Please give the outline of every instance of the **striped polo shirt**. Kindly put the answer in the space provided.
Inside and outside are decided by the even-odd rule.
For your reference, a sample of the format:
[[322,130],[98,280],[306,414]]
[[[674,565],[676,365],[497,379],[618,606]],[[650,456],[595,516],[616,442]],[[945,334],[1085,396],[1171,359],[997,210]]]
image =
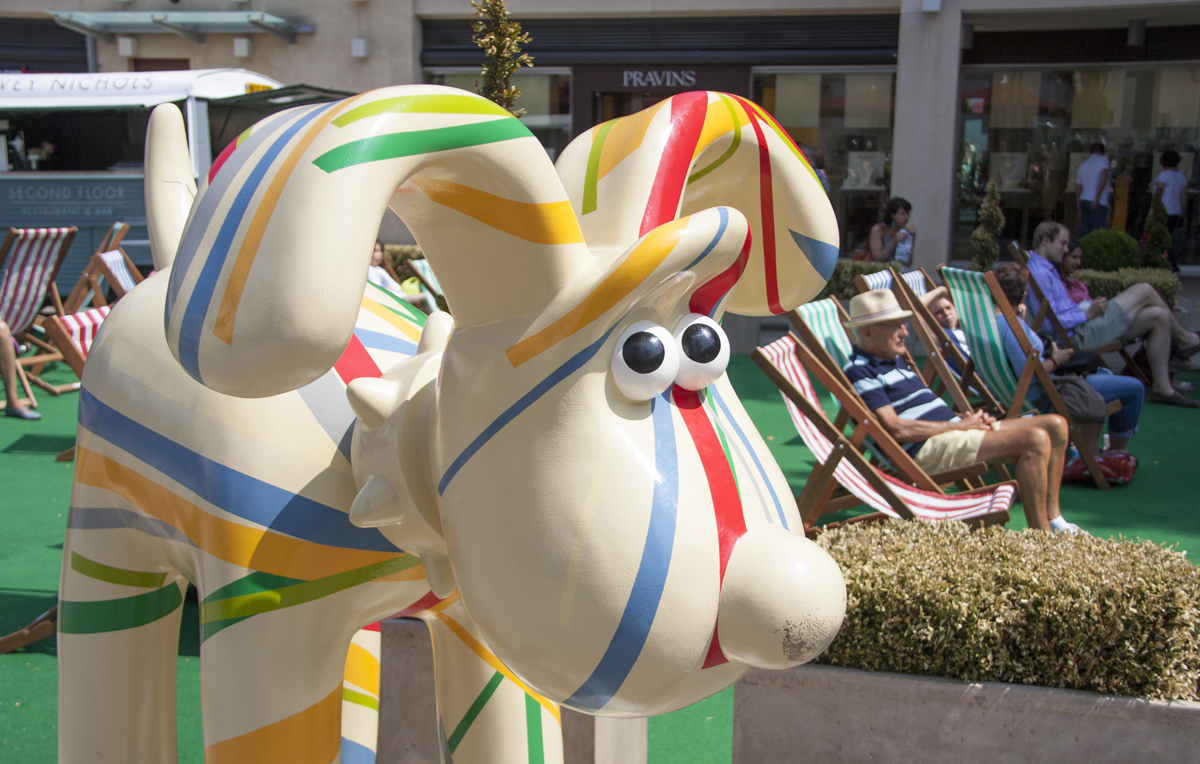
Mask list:
[[[856,391],[870,410],[874,411],[890,404],[902,419],[934,421],[958,421],[959,419],[949,407],[926,386],[919,375],[912,371],[902,357],[898,356],[891,360],[883,360],[863,351],[856,344],[844,371]],[[923,445],[924,441],[900,444],[911,455],[915,455]]]

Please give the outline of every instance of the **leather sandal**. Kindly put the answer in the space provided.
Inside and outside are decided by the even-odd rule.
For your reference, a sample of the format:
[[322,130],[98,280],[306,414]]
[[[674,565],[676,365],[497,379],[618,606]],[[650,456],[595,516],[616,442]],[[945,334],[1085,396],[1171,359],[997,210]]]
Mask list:
[[1148,398],[1149,402],[1165,404],[1178,406],[1186,408],[1196,408],[1200,407],[1200,400],[1188,398],[1175,390],[1171,395],[1165,395],[1155,391],[1150,391]]

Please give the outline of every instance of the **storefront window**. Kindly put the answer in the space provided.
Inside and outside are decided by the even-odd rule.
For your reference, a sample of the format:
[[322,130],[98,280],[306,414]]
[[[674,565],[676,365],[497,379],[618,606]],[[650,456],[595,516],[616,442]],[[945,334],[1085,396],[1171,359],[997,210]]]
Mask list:
[[865,243],[887,197],[890,178],[895,77],[891,71],[823,72],[757,72],[753,73],[753,98],[776,118],[816,166],[823,164],[830,186],[830,197],[840,226],[842,254],[846,256]]
[[1173,149],[1181,155],[1179,169],[1191,180],[1184,226],[1176,230],[1176,251],[1181,264],[1200,264],[1197,244],[1195,155],[1200,141],[1200,68],[1192,66],[1131,67],[963,69],[957,205],[952,257],[969,260],[973,252],[968,241],[987,182],[994,179],[1001,190],[1006,221],[1005,237],[1027,243],[1033,228],[1046,216],[1065,223],[1078,235],[1080,220],[1075,195],[1075,175],[1092,142],[1104,143],[1111,166],[1111,196],[1109,225],[1139,238],[1152,200],[1153,180],[1162,169],[1158,162],[1164,150]]
[[[514,106],[527,110],[521,120],[543,144],[553,161],[570,141],[571,118],[570,111],[570,70],[556,70],[536,69],[529,72],[522,72],[513,76],[510,82],[522,92]],[[481,80],[478,69],[443,70],[425,73],[428,83],[449,86],[475,92],[477,82]]]

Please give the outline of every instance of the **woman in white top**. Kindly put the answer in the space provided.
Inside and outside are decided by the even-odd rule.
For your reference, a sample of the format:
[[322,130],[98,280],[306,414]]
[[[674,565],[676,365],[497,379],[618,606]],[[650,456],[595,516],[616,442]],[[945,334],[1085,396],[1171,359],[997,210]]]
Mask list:
[[912,266],[913,248],[916,231],[910,220],[912,205],[905,198],[895,197],[888,200],[885,210],[885,220],[874,225],[870,232],[869,245],[873,262],[883,262],[894,260],[906,267]]
[[1081,227],[1081,238],[1092,231],[1105,227],[1107,220],[1109,200],[1109,177],[1110,163],[1103,143],[1096,141],[1089,146],[1089,157],[1081,163],[1077,171],[1076,180],[1076,195],[1080,213]]
[[[1186,199],[1188,181],[1184,173],[1178,170],[1180,155],[1174,150],[1163,151],[1159,161],[1163,169],[1154,180],[1154,191],[1162,190],[1162,200],[1167,213],[1167,227],[1173,234],[1175,229],[1183,223],[1187,204]],[[1172,268],[1178,272],[1175,249],[1173,241],[1168,255]]]
[[375,243],[370,265],[368,271],[368,281],[391,292],[398,297],[429,313],[430,308],[427,298],[422,294],[406,294],[399,283],[395,281],[383,266],[383,245],[378,239]]

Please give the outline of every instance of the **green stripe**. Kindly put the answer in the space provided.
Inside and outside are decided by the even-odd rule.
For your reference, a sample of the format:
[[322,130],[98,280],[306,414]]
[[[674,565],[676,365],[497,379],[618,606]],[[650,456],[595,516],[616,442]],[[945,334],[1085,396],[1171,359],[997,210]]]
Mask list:
[[330,150],[313,160],[314,165],[329,173],[364,163],[458,149],[528,137],[532,137],[532,132],[516,119],[502,119],[435,129],[388,134],[349,142]]
[[712,420],[725,456],[727,460],[731,474],[733,475],[735,482],[735,487],[740,499],[741,493],[740,485],[731,452],[727,440],[720,423],[718,413],[711,395],[705,394],[705,398],[712,415]]
[[611,128],[615,124],[615,120],[601,124],[598,128],[589,155],[585,178],[585,184],[582,205],[582,214],[587,214],[597,209],[597,190],[598,182],[599,166],[603,145]]
[[378,712],[379,708],[379,700],[373,696],[368,694],[359,692],[343,687],[342,692],[342,700],[369,708]]
[[366,118],[387,114],[408,113],[444,113],[497,115],[511,118],[511,114],[491,101],[475,96],[465,95],[425,94],[427,95],[406,96],[379,100],[354,108],[333,120],[332,124],[340,128]]
[[526,693],[525,698],[528,746],[528,758],[529,764],[544,764],[545,759],[543,743],[541,706],[533,697]]
[[960,306],[960,319],[977,369],[985,385],[1005,402],[1010,401],[1015,393],[1018,380],[1009,365],[1001,343],[990,292],[982,274],[944,267],[942,273],[956,306]]
[[166,572],[155,573],[136,571],[109,566],[86,558],[72,550],[70,559],[72,570],[94,579],[110,583],[126,586],[157,589],[163,586],[166,578]]
[[280,576],[259,571],[255,571],[222,587],[211,593],[204,599],[204,603],[240,596],[279,589],[303,582],[303,579],[298,579]]
[[740,121],[732,102],[725,95],[718,95],[728,109],[733,120],[734,128],[734,138],[732,144],[717,160],[703,169],[696,172],[688,178],[687,183],[689,184],[702,178],[726,162],[738,149],[742,138]]
[[428,316],[404,300],[391,293],[390,291],[370,282],[367,283],[392,300],[396,306],[385,304],[383,307],[418,325],[423,328]]
[[126,598],[98,601],[75,601],[59,600],[57,632],[70,634],[90,634],[110,632],[134,628],[154,622],[174,612],[183,603],[183,596],[178,585],[172,583],[160,589]]
[[310,581],[300,583],[274,590],[249,593],[217,600],[206,599],[200,606],[200,624],[206,624],[242,618],[302,604],[316,600],[359,584],[374,580],[420,565],[420,559],[413,555],[401,555],[385,561]]
[[497,671],[473,702],[448,739],[447,743],[451,753],[453,753],[470,727],[496,690],[503,679],[502,673]]

